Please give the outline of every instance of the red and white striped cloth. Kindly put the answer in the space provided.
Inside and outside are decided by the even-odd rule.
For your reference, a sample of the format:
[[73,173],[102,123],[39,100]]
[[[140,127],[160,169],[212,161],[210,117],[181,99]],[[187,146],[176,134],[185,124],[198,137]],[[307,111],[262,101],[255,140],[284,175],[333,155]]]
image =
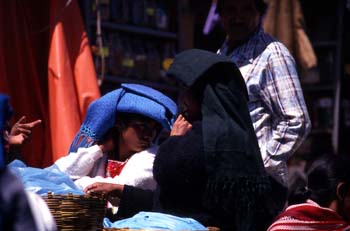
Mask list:
[[350,224],[347,222],[334,211],[328,208],[321,207],[316,203],[310,200],[309,199],[306,203],[295,205],[290,206],[282,213],[278,216],[273,224],[269,227],[267,231],[331,231],[350,231]]

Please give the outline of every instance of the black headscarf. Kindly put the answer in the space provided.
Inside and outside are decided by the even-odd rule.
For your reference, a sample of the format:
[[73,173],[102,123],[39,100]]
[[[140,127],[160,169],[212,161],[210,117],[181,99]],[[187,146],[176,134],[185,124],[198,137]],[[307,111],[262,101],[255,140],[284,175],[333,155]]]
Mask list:
[[247,105],[247,93],[244,81],[236,65],[226,57],[202,50],[192,49],[183,52],[177,55],[168,72],[168,76],[176,78],[188,87],[196,87],[202,89],[202,100],[201,104],[204,159],[208,177],[204,201],[205,206],[211,210],[223,209],[235,220],[236,230],[256,230],[256,225],[259,214],[263,213],[263,199],[270,190],[270,185],[263,164],[257,140],[250,117]]

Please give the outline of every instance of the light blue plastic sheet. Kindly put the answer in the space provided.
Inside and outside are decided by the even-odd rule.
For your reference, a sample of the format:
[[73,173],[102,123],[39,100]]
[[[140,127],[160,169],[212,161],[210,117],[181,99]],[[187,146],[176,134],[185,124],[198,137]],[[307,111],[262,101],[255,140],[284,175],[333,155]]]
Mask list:
[[8,168],[21,180],[26,190],[36,193],[40,195],[46,195],[48,192],[52,192],[54,194],[66,194],[70,193],[80,195],[84,194],[84,192],[78,189],[74,183],[67,174],[60,171],[56,165],[53,165],[49,167],[44,169],[29,167],[26,164],[19,160],[15,160],[8,164]]
[[209,230],[197,221],[191,218],[184,218],[171,215],[167,214],[151,212],[140,212],[133,217],[117,221],[113,223],[107,218],[105,218],[103,224],[105,228],[119,228],[140,229],[163,230]]

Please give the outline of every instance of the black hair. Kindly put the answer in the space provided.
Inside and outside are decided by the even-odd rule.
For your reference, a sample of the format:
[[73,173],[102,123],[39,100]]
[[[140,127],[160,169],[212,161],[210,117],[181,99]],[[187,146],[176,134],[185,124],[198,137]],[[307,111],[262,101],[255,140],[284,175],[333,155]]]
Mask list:
[[[263,1],[265,0],[255,0],[255,4],[257,9],[261,16],[265,14],[267,9],[267,4]],[[220,15],[223,8],[223,2],[226,1],[230,1],[228,0],[218,0],[217,4],[216,11]]]
[[160,132],[161,128],[162,130],[162,126],[159,122],[152,119],[146,116],[140,114],[132,113],[118,112],[116,120],[117,122],[118,120],[117,125],[118,129],[121,131],[127,128],[131,122],[138,120],[139,121],[155,121],[157,125],[157,132]]
[[318,159],[312,164],[307,172],[307,182],[305,186],[301,186],[294,191],[289,198],[289,204],[295,204],[302,203],[309,199],[313,200],[321,206],[328,207],[332,200],[335,200],[337,197],[337,188],[338,184],[342,182],[346,185],[345,189],[349,186],[350,182],[350,158],[343,156],[339,156],[331,154],[323,156]]

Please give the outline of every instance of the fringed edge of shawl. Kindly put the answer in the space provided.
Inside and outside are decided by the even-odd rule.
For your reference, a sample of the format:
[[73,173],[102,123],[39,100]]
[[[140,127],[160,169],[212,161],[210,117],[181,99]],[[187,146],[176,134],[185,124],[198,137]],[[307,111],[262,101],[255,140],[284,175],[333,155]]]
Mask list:
[[218,179],[213,178],[208,180],[205,198],[205,204],[210,209],[220,208],[225,210],[228,215],[235,219],[235,223],[236,225],[235,230],[246,230],[244,231],[256,230],[257,223],[257,219],[262,218],[257,216],[262,215],[268,216],[266,209],[266,205],[263,200],[268,196],[267,193],[271,192],[271,186],[267,176],[239,176],[235,177],[226,177]]
[[74,152],[75,152],[81,147],[85,147],[85,148],[89,147],[93,145],[98,141],[96,140],[90,136],[84,133],[80,132],[75,136],[75,137],[70,147],[69,152],[69,153]]

